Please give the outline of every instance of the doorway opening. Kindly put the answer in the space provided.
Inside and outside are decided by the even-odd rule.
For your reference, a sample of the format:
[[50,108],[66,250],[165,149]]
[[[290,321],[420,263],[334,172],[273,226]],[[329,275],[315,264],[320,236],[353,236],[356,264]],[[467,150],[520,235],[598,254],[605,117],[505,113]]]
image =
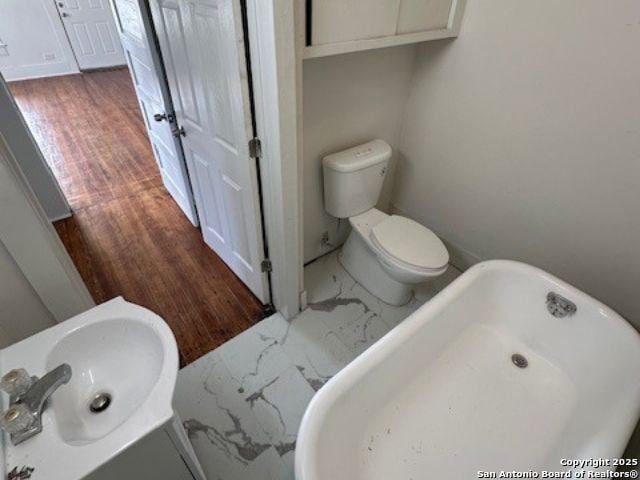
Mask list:
[[[226,194],[201,183],[213,180],[200,168],[207,160],[198,144],[185,146],[185,153],[192,156],[187,185],[198,184],[198,216],[189,217],[175,184],[168,143],[175,138],[172,132],[179,126],[165,118],[150,120],[154,114],[174,115],[171,110],[155,109],[154,80],[142,86],[140,53],[132,42],[127,44],[120,31],[125,53],[137,53],[138,58],[118,68],[67,75],[10,81],[8,85],[25,120],[72,209],[72,216],[54,222],[55,228],[96,302],[100,303],[117,296],[149,308],[164,318],[172,329],[178,342],[181,364],[186,365],[255,324],[265,313],[264,299],[258,298],[207,240],[207,236],[219,236],[211,216],[204,218],[202,212],[212,213],[210,194]],[[144,16],[132,17],[130,12],[126,28],[146,36],[149,26]],[[193,75],[192,81],[205,83],[207,73],[185,66]],[[243,184],[229,173],[223,178],[239,191]],[[234,249],[230,252],[251,268],[250,264]],[[222,125],[229,134],[227,145],[233,139],[229,124]],[[141,6],[145,2],[115,2]],[[240,232],[236,230],[229,232],[228,240]],[[178,144],[178,154],[182,156],[182,146]],[[260,265],[263,258],[252,259]]]

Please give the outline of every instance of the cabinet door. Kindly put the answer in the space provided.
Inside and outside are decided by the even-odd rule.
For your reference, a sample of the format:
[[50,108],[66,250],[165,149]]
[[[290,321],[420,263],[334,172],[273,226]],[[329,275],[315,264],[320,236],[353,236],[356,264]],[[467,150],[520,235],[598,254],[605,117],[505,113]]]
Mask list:
[[447,29],[453,0],[402,0],[401,2],[396,34],[400,34],[420,32],[438,29]]
[[194,476],[186,466],[184,461],[164,430],[156,430],[119,454],[107,463],[89,475],[83,480],[140,480],[144,479],[163,480],[195,480]]
[[317,57],[426,41],[457,36],[466,0],[307,0],[307,29],[307,38],[308,44],[304,52],[304,58]]
[[313,0],[311,17],[312,25],[312,45],[319,45],[323,44],[390,36],[395,34],[400,4],[400,0]]

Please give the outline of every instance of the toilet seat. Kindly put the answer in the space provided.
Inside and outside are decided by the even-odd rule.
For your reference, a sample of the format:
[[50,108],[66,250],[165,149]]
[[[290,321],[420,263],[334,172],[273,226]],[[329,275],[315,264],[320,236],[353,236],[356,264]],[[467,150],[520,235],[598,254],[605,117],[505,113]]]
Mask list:
[[449,261],[448,251],[440,239],[430,230],[424,226],[410,219],[397,215],[392,215],[379,222],[371,229],[370,238],[382,260],[418,272],[430,273],[446,269]]

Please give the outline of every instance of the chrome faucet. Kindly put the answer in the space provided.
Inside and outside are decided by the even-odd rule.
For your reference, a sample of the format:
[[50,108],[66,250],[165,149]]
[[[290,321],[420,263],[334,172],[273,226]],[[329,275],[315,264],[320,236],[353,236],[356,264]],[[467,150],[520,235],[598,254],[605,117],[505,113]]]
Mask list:
[[67,364],[62,364],[41,377],[29,376],[24,369],[14,369],[7,373],[0,382],[0,387],[10,395],[10,406],[0,421],[0,425],[10,434],[12,443],[17,445],[42,431],[42,415],[46,402],[57,389],[64,384],[68,383],[72,375],[71,367]]

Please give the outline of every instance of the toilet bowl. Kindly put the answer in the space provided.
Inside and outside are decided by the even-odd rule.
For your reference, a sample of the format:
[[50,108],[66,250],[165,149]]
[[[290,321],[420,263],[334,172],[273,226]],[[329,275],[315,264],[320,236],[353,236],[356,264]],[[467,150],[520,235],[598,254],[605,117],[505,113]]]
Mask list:
[[403,305],[411,299],[413,287],[445,272],[448,266],[449,256],[447,250],[438,237],[425,227],[407,218],[395,215],[388,215],[374,208],[349,219],[352,230],[339,255],[339,261],[351,276],[374,296],[391,305]]
[[348,218],[352,229],[339,255],[339,260],[348,273],[374,296],[387,303],[394,305],[402,305],[411,299],[413,286],[445,272],[449,261],[449,255],[444,245],[436,235],[424,226],[410,219],[397,215],[389,215],[375,208],[378,201],[391,155],[391,147],[381,139],[373,141],[324,157],[323,162],[325,211],[337,218]]

